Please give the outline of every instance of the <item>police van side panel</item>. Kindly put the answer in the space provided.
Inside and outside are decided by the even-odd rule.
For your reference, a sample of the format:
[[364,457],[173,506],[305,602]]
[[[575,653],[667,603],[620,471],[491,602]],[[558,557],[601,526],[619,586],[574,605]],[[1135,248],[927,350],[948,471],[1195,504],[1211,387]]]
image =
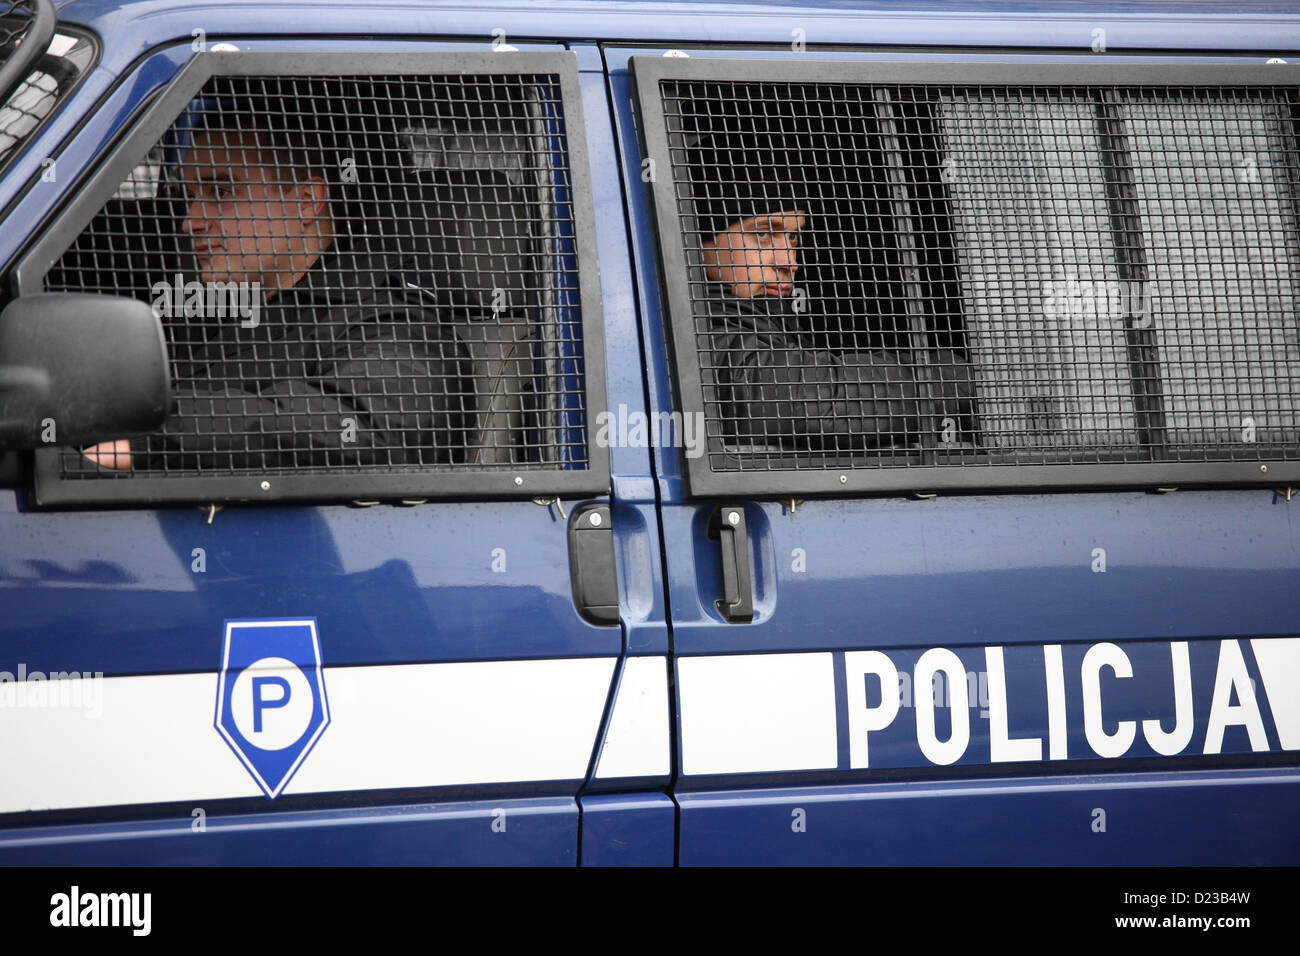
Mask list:
[[[522,470],[512,492],[485,502],[464,491],[425,502],[228,504],[214,508],[201,501],[40,508],[24,482],[0,491],[6,612],[2,638],[7,686],[24,697],[3,710],[5,759],[16,771],[3,788],[3,857],[10,863],[576,863],[582,819],[585,862],[671,862],[672,805],[653,789],[668,779],[667,658],[653,490],[645,447],[605,448],[612,479],[556,485],[573,491],[528,494],[537,474]],[[19,171],[32,177],[34,156],[54,156],[58,176],[5,184],[12,207],[2,255],[9,268],[43,235],[62,228],[94,170],[146,120],[161,124],[153,97],[177,96],[176,78],[204,56],[261,55],[264,62],[320,54],[320,71],[365,57],[372,73],[412,55],[492,74],[490,42],[242,38],[243,12],[212,17],[202,38],[190,35],[192,16],[175,9],[160,23],[114,19],[98,70],[37,138]],[[634,340],[626,299],[621,197],[611,176],[603,73],[583,70],[556,44],[519,44],[520,54],[569,57],[542,63],[563,75],[563,108],[589,120],[569,127],[572,154],[591,166],[570,172],[577,241],[563,266],[604,298],[605,336]],[[636,350],[611,349],[607,364],[597,336],[589,341],[589,381],[609,380],[591,415],[608,405],[643,414],[644,396]],[[289,713],[302,722],[259,753],[245,745]],[[613,610],[579,614],[579,577]],[[595,791],[579,806],[577,794],[589,778]],[[340,29],[363,14],[341,8]],[[610,261],[597,291],[596,261]]]
[[[1234,489],[1043,491],[1033,488],[931,495],[925,474],[891,496],[749,494],[741,483],[692,494],[693,462],[679,449],[657,451],[673,633],[681,863],[1086,864],[1280,864],[1297,860],[1294,702],[1300,673],[1292,481]],[[651,395],[680,402],[682,344],[692,345],[688,288],[698,288],[697,272],[664,270],[683,261],[683,167],[709,143],[689,133],[685,88],[718,97],[695,109],[698,116],[724,115],[727,88],[742,117],[749,97],[784,96],[776,110],[820,94],[834,113],[833,82],[887,74],[896,62],[922,59],[949,78],[996,60],[1002,73],[1050,87],[1070,65],[1100,58],[1085,42],[1059,42],[1069,28],[1088,38],[1087,19],[1012,26],[998,36],[1020,45],[1062,47],[1049,54],[971,49],[908,53],[813,50],[815,18],[786,47],[612,45],[604,50],[621,138],[640,290],[646,325]],[[1185,22],[1176,35],[1128,24],[1123,48],[1106,50],[1107,63],[1252,64],[1257,78],[1271,43],[1233,57],[1189,57],[1183,50],[1214,48],[1223,37],[1214,24]],[[931,23],[896,27],[914,44],[961,45],[965,40]],[[750,620],[727,618],[736,587],[735,561],[749,563]],[[742,546],[717,533],[732,512],[739,512]],[[1284,188],[1274,196],[1293,244],[1295,223]],[[866,27],[835,34],[842,43],[874,41]],[[679,295],[687,334],[675,337],[672,296]],[[1290,312],[1281,354],[1294,358],[1294,308]],[[658,105],[645,102],[678,76],[698,84],[675,84]],[[772,153],[789,147],[769,124]],[[839,73],[817,75],[817,62],[835,61]],[[1161,56],[1127,56],[1128,48],[1160,50]],[[1239,189],[1235,166],[1226,167],[1227,188]],[[940,154],[929,160],[939,175],[950,171]]]

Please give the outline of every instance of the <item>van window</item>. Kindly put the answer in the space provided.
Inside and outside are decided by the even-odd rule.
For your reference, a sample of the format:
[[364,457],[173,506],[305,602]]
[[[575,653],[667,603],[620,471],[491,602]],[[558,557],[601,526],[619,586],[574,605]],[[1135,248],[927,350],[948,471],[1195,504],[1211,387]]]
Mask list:
[[562,76],[482,70],[450,73],[339,75],[212,75],[186,96],[176,83],[165,132],[139,141],[110,192],[38,279],[43,290],[129,295],[149,301],[164,321],[175,393],[170,418],[160,432],[105,449],[64,449],[49,477],[73,496],[142,485],[178,498],[239,495],[248,484],[218,484],[224,478],[279,476],[278,487],[344,496],[493,490],[467,473],[497,472],[499,490],[534,494],[578,474],[599,475],[587,442],[584,353],[591,342],[594,266],[575,251],[575,227],[590,198],[575,179]]
[[707,457],[689,464],[693,488],[782,491],[957,488],[1280,480],[1260,463],[1300,460],[1300,338],[1295,293],[1300,277],[1300,243],[1294,185],[1300,177],[1297,112],[1285,89],[1265,83],[1163,85],[1158,68],[1131,68],[1132,82],[1076,68],[1079,80],[1042,66],[1040,83],[1004,67],[939,67],[919,65],[635,58],[647,155],[672,171],[653,186],[685,410],[702,410],[711,440]]
[[[36,68],[18,83],[0,108],[0,169],[18,154],[16,147],[30,136],[52,112],[55,106],[64,99],[87,71],[94,58],[94,46],[90,39],[59,31],[53,37],[46,52],[37,60]],[[22,17],[0,17],[0,64],[6,64],[19,55],[20,43],[29,25],[29,19]]]

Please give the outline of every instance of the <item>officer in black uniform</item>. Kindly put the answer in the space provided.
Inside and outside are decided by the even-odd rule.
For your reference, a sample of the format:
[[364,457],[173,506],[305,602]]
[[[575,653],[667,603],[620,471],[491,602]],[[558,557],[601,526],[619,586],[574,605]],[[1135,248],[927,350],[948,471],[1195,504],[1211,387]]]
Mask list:
[[472,424],[473,386],[467,353],[413,289],[390,251],[368,248],[372,237],[339,230],[331,209],[329,182],[312,137],[291,129],[268,130],[269,117],[247,110],[215,118],[196,135],[182,168],[187,207],[181,230],[191,239],[198,267],[197,285],[237,283],[253,307],[221,318],[210,339],[177,368],[171,419],[159,433],[137,439],[106,442],[82,451],[87,458],[106,468],[165,470],[432,464],[460,460]]
[[725,414],[731,419],[735,437],[745,444],[785,449],[829,451],[904,445],[945,416],[969,416],[974,392],[970,369],[953,350],[932,350],[929,368],[905,363],[903,355],[882,351],[839,352],[804,348],[799,341],[808,319],[794,310],[800,233],[807,225],[806,204],[791,198],[788,179],[771,170],[738,170],[716,195],[703,199],[701,254],[708,283],[699,302],[709,317],[712,360]]

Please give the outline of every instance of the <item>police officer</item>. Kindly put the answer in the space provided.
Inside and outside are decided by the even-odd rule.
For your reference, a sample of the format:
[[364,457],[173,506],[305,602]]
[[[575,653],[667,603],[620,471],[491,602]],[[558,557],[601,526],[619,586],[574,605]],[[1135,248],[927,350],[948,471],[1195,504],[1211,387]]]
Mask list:
[[836,352],[802,347],[799,336],[807,329],[807,318],[795,310],[795,282],[799,268],[799,239],[808,222],[807,204],[792,197],[788,178],[767,167],[738,169],[701,200],[701,256],[708,284],[699,300],[710,318],[711,353],[725,413],[732,421],[735,437],[748,445],[829,451],[907,444],[924,427],[933,427],[943,416],[969,416],[974,392],[970,369],[952,350],[933,350],[929,368],[906,363],[900,354],[881,351]]
[[[425,464],[458,460],[472,425],[473,387],[467,353],[395,274],[391,254],[341,230],[331,207],[331,184],[317,136],[276,121],[273,102],[260,111],[246,107],[213,115],[194,138],[181,170],[186,206],[181,231],[192,244],[200,285],[235,283],[255,299],[256,316],[223,316],[211,339],[177,370],[170,420],[159,434],[106,442],[82,451],[89,460],[111,469],[200,469]],[[280,109],[279,114],[310,115],[311,111]]]

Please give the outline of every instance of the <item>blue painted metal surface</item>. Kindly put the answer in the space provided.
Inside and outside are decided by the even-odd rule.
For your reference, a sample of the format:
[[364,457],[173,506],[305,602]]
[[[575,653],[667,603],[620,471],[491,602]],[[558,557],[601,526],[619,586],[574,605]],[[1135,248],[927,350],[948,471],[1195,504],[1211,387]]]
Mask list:
[[[586,68],[600,65],[599,54],[593,47],[578,45],[575,49],[582,71],[580,78],[596,219],[605,345],[605,373],[610,409],[588,411],[591,422],[599,412],[622,411],[628,415],[645,415],[647,406],[636,284],[629,260],[622,184],[616,170],[621,157],[614,135],[604,75]],[[667,654],[669,645],[656,491],[652,476],[650,456],[659,450],[615,443],[609,449],[613,487],[611,519],[615,528],[627,530],[615,538],[622,606],[621,618],[628,654]]]
[[569,41],[664,43],[776,43],[789,48],[794,28],[804,29],[807,44],[884,45],[1090,47],[1092,29],[1106,29],[1109,49],[1224,50],[1272,49],[1295,38],[1296,9],[1281,0],[1261,0],[1227,9],[1215,2],[1050,4],[1029,2],[943,4],[935,0],[923,2],[716,3],[574,0],[520,4],[512,8],[430,0],[386,0],[380,3],[265,3],[258,0],[178,5],[172,0],[80,0],[62,7],[63,16],[115,39],[115,71],[163,39],[190,41],[198,23],[210,38],[239,33],[246,35],[301,34],[304,22],[325,33],[492,39],[493,29],[506,29],[508,41],[553,38]]
[[572,796],[491,801],[266,813],[192,816],[182,813],[173,819],[0,830],[0,865],[115,866],[125,865],[236,866],[357,865],[425,866],[432,865],[575,865],[577,849],[578,809]]
[[[559,458],[566,468],[585,467],[587,409],[584,400],[582,362],[584,350],[575,333],[581,328],[577,250],[572,222],[564,217],[556,217],[553,239],[557,252],[555,267],[552,273],[559,324],[557,337],[559,405]],[[564,138],[564,120],[558,85],[550,84],[539,88],[543,124],[546,131],[547,157],[552,179],[553,202],[558,209],[572,204],[572,189]],[[546,375],[545,359],[539,355],[535,375]]]
[[[750,503],[746,512],[755,554],[755,623],[724,626],[712,602],[721,588],[718,548],[706,539],[708,505],[696,504],[664,509],[665,534],[670,543],[669,588],[674,614],[675,647],[679,654],[756,651],[974,644],[1300,634],[1300,523],[1292,514],[1296,507],[1267,490],[1201,492],[942,497],[935,499],[816,500],[790,509],[778,503]],[[1105,550],[1106,572],[1092,571],[1097,547]],[[805,571],[793,571],[795,549],[803,549]]]
[[1048,777],[1029,780],[987,780],[958,783],[891,783],[861,786],[738,791],[680,797],[681,865],[870,865],[893,866],[991,865],[1057,865],[1192,866],[1293,865],[1300,856],[1300,838],[1295,827],[1295,807],[1300,797],[1300,773],[1293,769]]
[[583,796],[578,800],[582,810],[582,866],[673,866],[676,829],[676,806],[668,796],[658,793],[644,794],[615,794]]
[[[322,644],[331,666],[394,663],[616,655],[623,649],[619,629],[586,624],[573,607],[569,576],[566,523],[532,502],[444,503],[422,506],[225,508],[210,524],[198,508],[85,512],[33,512],[15,509],[12,491],[0,491],[0,588],[6,612],[0,619],[0,670],[12,670],[19,660],[42,670],[102,671],[106,675],[216,670],[224,620],[230,618],[314,616],[318,619]],[[494,548],[506,549],[506,573],[492,572]],[[203,549],[206,571],[194,572],[195,549]]]

